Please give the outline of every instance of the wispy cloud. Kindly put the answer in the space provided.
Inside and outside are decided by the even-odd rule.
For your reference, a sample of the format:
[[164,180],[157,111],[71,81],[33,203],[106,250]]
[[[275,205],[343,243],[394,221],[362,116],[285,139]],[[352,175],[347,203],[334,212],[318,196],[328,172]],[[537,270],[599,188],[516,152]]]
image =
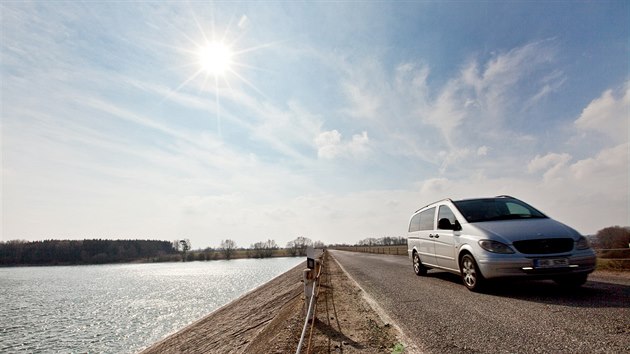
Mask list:
[[545,180],[552,178],[556,175],[562,170],[565,170],[568,162],[572,159],[571,155],[564,153],[561,154],[557,153],[550,153],[543,156],[537,155],[529,162],[528,167],[528,172],[533,173],[543,171]]
[[[409,62],[398,65],[392,76],[385,75],[386,69],[375,60],[355,65],[343,64],[346,74],[342,84],[347,95],[348,108],[344,111],[364,125],[375,141],[383,140],[396,141],[390,144],[384,143],[388,155],[414,154],[440,166],[442,172],[447,172],[449,167],[473,156],[468,153],[483,147],[484,154],[476,154],[476,158],[486,156],[489,152],[510,154],[514,151],[505,148],[493,149],[493,145],[503,144],[507,141],[528,138],[525,134],[510,130],[510,118],[560,88],[565,79],[562,72],[551,66],[556,55],[553,39],[531,43],[496,54],[486,61],[471,60],[441,87],[429,87],[430,69],[426,64]],[[535,81],[531,77],[541,77]],[[373,80],[367,81],[366,76]]]
[[369,153],[369,139],[368,135],[365,131],[360,134],[353,135],[351,140],[347,142],[342,142],[342,135],[336,130],[321,132],[315,139],[315,143],[318,148],[318,157],[325,159],[346,158],[352,158],[356,157],[363,158]]
[[[246,247],[253,237],[274,238],[281,244],[301,234],[328,242],[352,242],[368,236],[403,235],[409,213],[434,199],[504,194],[519,196],[587,232],[610,223],[624,223],[628,214],[628,115],[630,99],[629,79],[613,73],[627,73],[627,62],[619,59],[618,45],[604,45],[587,60],[574,54],[585,50],[579,37],[567,38],[554,30],[516,31],[510,21],[482,25],[502,28],[501,42],[489,35],[461,37],[449,24],[429,26],[414,15],[417,3],[383,9],[367,4],[359,16],[350,16],[348,7],[302,4],[262,7],[240,4],[66,4],[1,3],[2,158],[2,238],[81,237],[189,237],[197,248],[231,237]],[[230,39],[241,48],[237,75],[216,84],[199,73],[195,46],[213,37]],[[604,73],[590,63],[608,62]],[[415,21],[400,22],[402,10]],[[320,18],[331,26],[322,30]]]
[[524,107],[525,110],[527,110],[532,107],[533,107],[548,96],[556,92],[563,86],[566,81],[566,77],[561,70],[555,70],[555,71],[544,77],[541,80],[542,87],[540,88],[538,92],[529,99]]
[[581,131],[586,132],[590,131],[599,133],[612,140],[617,143],[628,142],[630,107],[630,83],[626,82],[625,87],[620,91],[616,98],[612,89],[606,91],[598,98],[594,100],[583,110],[581,115],[575,122],[575,126]]

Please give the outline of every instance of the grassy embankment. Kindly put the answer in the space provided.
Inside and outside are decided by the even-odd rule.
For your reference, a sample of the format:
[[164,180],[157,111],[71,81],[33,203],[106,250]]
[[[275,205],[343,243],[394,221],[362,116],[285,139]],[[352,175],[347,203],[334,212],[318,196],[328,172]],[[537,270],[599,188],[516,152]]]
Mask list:
[[606,250],[596,249],[597,257],[597,269],[600,270],[623,271],[630,271],[630,248],[620,249]]

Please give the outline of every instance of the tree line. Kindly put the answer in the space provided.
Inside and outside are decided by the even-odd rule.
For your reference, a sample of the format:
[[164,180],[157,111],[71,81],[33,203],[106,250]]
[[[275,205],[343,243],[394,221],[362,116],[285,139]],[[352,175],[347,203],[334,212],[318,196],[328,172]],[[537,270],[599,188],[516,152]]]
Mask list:
[[156,261],[172,260],[172,256],[178,254],[169,241],[143,240],[111,240],[93,239],[91,240],[61,240],[27,241],[16,240],[5,242],[0,242],[0,265],[47,265],[96,264],[126,262],[142,259]]
[[[61,240],[27,241],[16,240],[4,242],[0,241],[0,266],[15,265],[50,265],[95,264],[128,262],[141,260],[148,261],[203,261],[221,259],[246,258],[262,258],[284,256],[306,256],[306,247],[323,248],[326,244],[301,236],[288,242],[284,248],[279,247],[274,239],[252,243],[249,247],[239,247],[235,241],[230,239],[221,240],[220,247],[215,249],[210,247],[194,251],[189,239],[176,240],[171,242],[155,240],[105,240],[101,239],[83,240]],[[591,240],[595,249],[609,249],[601,252],[600,257],[611,258],[628,258],[628,247],[630,247],[630,228],[614,226],[601,229]],[[406,237],[382,237],[380,238],[365,238],[354,245],[365,246],[385,246],[406,244]]]
[[[190,240],[177,240],[173,241],[174,248],[180,252],[183,261],[195,261],[242,258],[251,258],[288,257],[305,256],[307,246],[312,246],[316,248],[321,248],[326,247],[324,243],[320,241],[313,242],[312,240],[306,237],[301,236],[287,243],[285,248],[279,247],[275,240],[270,239],[253,243],[248,248],[244,247],[239,247],[235,241],[231,239],[222,240],[219,247],[215,249],[210,247],[202,250],[190,251]],[[184,243],[185,247],[181,246]]]
[[384,246],[403,245],[407,245],[407,239],[403,237],[396,237],[384,236],[386,237],[376,238],[371,237],[361,240],[355,245],[360,246]]
[[0,266],[29,265],[64,265],[116,263],[140,261],[156,262],[169,261],[204,261],[222,259],[247,258],[261,258],[285,256],[305,256],[307,246],[324,247],[323,243],[319,241],[315,242],[306,237],[299,237],[287,243],[285,248],[280,248],[274,239],[252,243],[248,248],[239,247],[235,241],[230,239],[221,240],[220,247],[215,249],[210,247],[193,251],[190,239],[178,239],[171,242],[167,241],[143,240],[108,240],[102,239],[80,240],[56,240],[34,241],[13,240],[4,242],[0,241]]

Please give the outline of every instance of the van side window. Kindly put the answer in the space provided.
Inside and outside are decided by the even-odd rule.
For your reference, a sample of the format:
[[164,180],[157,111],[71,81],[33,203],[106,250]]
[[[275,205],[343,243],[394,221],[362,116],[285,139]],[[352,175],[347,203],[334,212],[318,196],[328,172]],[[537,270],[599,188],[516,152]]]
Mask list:
[[432,230],[434,229],[434,225],[435,207],[433,207],[418,214],[420,217],[420,222],[419,229],[422,230]]
[[439,207],[438,217],[438,221],[444,218],[448,219],[449,220],[451,224],[455,224],[456,218],[454,214],[451,209],[447,206],[443,205]]
[[420,214],[417,214],[413,216],[410,222],[409,229],[408,231],[411,232],[419,231],[420,229]]
[[409,228],[409,232],[413,232],[423,230],[434,230],[434,223],[435,207],[424,211],[413,216],[410,222]]

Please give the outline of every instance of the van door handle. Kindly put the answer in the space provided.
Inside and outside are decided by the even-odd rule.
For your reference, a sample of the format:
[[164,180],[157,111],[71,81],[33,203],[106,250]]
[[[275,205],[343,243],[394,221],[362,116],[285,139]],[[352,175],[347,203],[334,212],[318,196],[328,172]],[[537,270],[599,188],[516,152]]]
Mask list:
[[435,236],[433,234],[429,234],[429,237],[432,238]]
[[435,234],[434,236],[435,238],[439,238],[439,234]]

